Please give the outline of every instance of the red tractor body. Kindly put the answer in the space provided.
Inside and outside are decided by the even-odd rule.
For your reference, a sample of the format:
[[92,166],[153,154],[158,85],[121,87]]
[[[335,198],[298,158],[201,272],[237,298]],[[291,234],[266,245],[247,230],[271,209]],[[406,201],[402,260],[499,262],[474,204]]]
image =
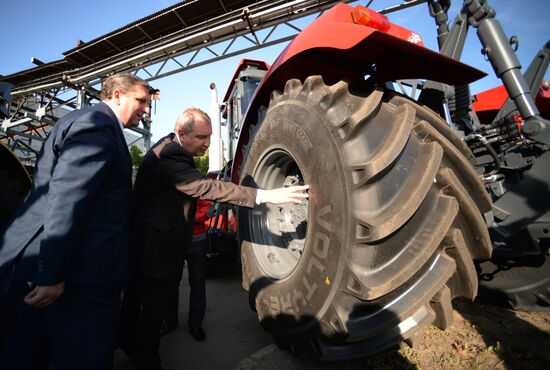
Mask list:
[[[269,69],[257,90],[244,120],[234,160],[235,168],[242,162],[241,149],[248,141],[248,129],[251,123],[257,120],[257,110],[262,105],[268,105],[270,93],[274,90],[283,90],[286,82],[293,78],[302,80],[311,75],[322,75],[325,82],[330,84],[343,79],[354,80],[372,75],[379,81],[385,81],[405,79],[429,79],[450,84],[467,84],[487,75],[472,67],[433,51],[424,47],[420,35],[387,21],[387,18],[361,6],[353,7],[346,4],[339,4],[326,12],[303,30],[283,51]],[[383,30],[360,24],[354,14],[367,9],[372,15],[383,17],[386,21],[370,24]],[[240,176],[233,170],[232,181],[238,182]]]
[[[518,309],[536,310],[550,307],[548,237],[550,203],[541,182],[549,184],[547,166],[549,162],[547,122],[549,95],[547,83],[539,91],[540,72],[549,58],[542,55],[526,77],[518,76],[519,64],[485,1],[469,0],[451,29],[444,27],[448,1],[427,1],[438,28],[439,53],[424,47],[420,36],[361,6],[337,5],[312,22],[286,47],[268,70],[264,62],[242,60],[224,100],[231,151],[231,182],[267,189],[308,183],[310,200],[300,205],[262,205],[253,210],[239,209],[237,214],[244,288],[248,290],[250,303],[264,327],[299,356],[328,360],[349,359],[380,351],[416,334],[427,323],[445,329],[452,321],[452,298],[475,298],[479,288]],[[476,102],[467,85],[486,74],[457,60],[467,26],[477,27],[487,57],[506,86],[478,94]],[[538,92],[533,105],[526,81]],[[536,202],[535,208],[525,204],[524,197],[528,193]]]
[[[501,85],[476,94],[472,106],[478,116],[482,122],[491,122],[509,98],[508,94],[504,86]],[[547,85],[541,87],[535,99],[535,103],[542,116],[546,118],[550,118],[550,87]]]

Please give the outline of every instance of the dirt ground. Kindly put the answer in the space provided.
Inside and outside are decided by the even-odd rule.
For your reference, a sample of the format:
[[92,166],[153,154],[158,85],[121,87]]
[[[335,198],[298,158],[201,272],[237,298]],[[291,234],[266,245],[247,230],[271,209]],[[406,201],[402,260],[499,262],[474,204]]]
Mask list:
[[368,368],[381,369],[532,369],[550,369],[550,312],[529,313],[525,312],[516,312],[504,308],[487,305],[476,302],[455,301],[454,321],[453,326],[443,331],[431,326],[426,328],[408,345],[404,344],[399,351],[389,352],[365,359],[365,364]]
[[304,363],[296,359],[288,352],[282,351],[271,345],[247,358],[237,366],[238,370],[361,370],[366,369],[381,370],[422,369],[426,370],[437,369],[508,369],[535,370],[550,369],[550,312],[529,313],[512,311],[508,309],[475,302],[458,301],[454,300],[454,324],[444,331],[432,326],[427,327],[419,333],[412,342],[402,344],[401,348],[359,360],[335,363]]

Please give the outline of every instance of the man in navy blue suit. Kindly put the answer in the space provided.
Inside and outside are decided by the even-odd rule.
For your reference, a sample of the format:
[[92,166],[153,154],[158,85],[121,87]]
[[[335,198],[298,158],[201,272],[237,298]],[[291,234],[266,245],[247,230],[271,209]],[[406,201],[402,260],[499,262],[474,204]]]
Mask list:
[[7,227],[0,235],[0,306],[10,304],[15,308],[13,317],[0,317],[4,330],[9,322],[10,330],[6,332],[0,359],[0,369],[46,369],[51,363],[55,369],[111,369],[122,286],[127,275],[127,235],[129,204],[131,188],[131,160],[123,134],[123,128],[136,127],[149,108],[150,86],[139,78],[130,74],[119,74],[107,78],[102,85],[101,104],[70,112],[56,123],[44,144],[38,158],[31,190]]

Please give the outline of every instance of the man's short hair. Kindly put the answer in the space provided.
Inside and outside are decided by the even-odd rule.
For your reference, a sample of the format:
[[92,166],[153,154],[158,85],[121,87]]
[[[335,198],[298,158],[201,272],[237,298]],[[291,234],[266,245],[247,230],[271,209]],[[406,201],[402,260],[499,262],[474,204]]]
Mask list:
[[145,81],[139,77],[129,73],[120,73],[110,76],[104,80],[102,86],[100,96],[102,100],[108,100],[112,98],[113,93],[115,89],[120,89],[123,93],[127,92],[137,85],[141,85],[149,91],[153,88]]
[[198,108],[189,108],[184,111],[177,119],[174,128],[174,132],[178,132],[179,129],[183,130],[184,134],[188,135],[194,130],[195,126],[195,120],[198,118],[203,120],[211,124],[211,120],[207,113]]

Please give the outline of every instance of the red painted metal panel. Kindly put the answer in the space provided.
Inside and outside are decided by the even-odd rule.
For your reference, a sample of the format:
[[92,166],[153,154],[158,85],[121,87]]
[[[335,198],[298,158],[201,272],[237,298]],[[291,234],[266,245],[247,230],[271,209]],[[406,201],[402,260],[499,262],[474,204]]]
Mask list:
[[[361,79],[368,75],[371,68],[376,67],[376,80],[382,82],[401,79],[423,78],[453,84],[467,84],[485,76],[485,73],[455,60],[423,47],[419,35],[396,25],[392,24],[387,32],[382,32],[366,26],[354,23],[352,16],[353,7],[346,4],[339,4],[326,12],[302,31],[285,49],[271,67],[261,83],[249,108],[240,134],[238,147],[235,155],[233,168],[238,168],[242,160],[241,147],[248,142],[248,126],[257,120],[257,111],[260,106],[268,104],[271,90],[283,90],[287,80],[294,78],[302,80],[311,75],[322,75],[326,83],[331,84],[343,79]],[[238,182],[238,172],[233,170],[232,181]]]

